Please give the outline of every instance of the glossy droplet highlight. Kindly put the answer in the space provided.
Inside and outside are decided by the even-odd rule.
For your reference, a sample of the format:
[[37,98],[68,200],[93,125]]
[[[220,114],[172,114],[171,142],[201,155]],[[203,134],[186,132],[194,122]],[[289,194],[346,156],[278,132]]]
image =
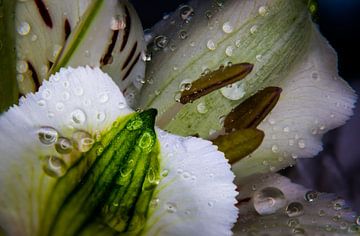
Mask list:
[[169,40],[166,36],[160,35],[161,36],[157,36],[154,40],[155,45],[158,47],[162,49],[166,47],[168,44]]
[[51,145],[57,142],[59,134],[58,133],[54,128],[50,127],[43,127],[38,130],[38,137],[41,143],[45,144],[46,145]]
[[304,213],[303,206],[301,203],[297,202],[293,202],[289,204],[286,208],[286,214],[290,217],[296,217],[302,215]]
[[314,202],[318,197],[318,193],[315,191],[309,191],[305,193],[304,198],[307,202]]
[[208,112],[208,110],[205,103],[202,102],[198,104],[197,107],[197,111],[202,114],[204,114]]
[[194,14],[194,11],[192,7],[188,5],[185,5],[181,6],[179,11],[180,13],[180,18],[186,22],[187,23],[189,22]]
[[43,169],[45,173],[52,177],[62,177],[66,172],[66,165],[64,161],[59,157],[51,155],[50,156],[46,156],[44,162]]
[[177,211],[177,207],[175,203],[169,202],[165,204],[165,208],[167,212],[171,213],[175,213]]
[[268,10],[266,6],[262,6],[258,9],[259,15],[264,16],[266,16],[268,14]]
[[95,141],[88,132],[84,131],[75,131],[72,136],[74,144],[75,147],[81,152],[85,152],[89,151],[92,147],[94,145]]
[[149,132],[145,132],[140,138],[139,143],[139,147],[143,149],[148,150],[152,147],[155,141],[153,137]]
[[20,23],[17,28],[17,32],[22,36],[28,35],[31,29],[31,27],[28,22],[24,21],[20,22]]
[[18,73],[24,73],[28,71],[28,63],[26,61],[20,60],[18,61],[17,61],[16,65],[16,69]]
[[230,22],[227,22],[223,24],[222,29],[225,33],[229,33],[228,34],[233,32],[233,28]]
[[78,125],[80,125],[84,124],[87,118],[86,115],[84,111],[80,109],[78,109],[74,110],[71,114],[71,118],[72,122]]
[[253,197],[253,202],[255,210],[261,215],[267,215],[275,213],[286,205],[286,200],[283,192],[277,188],[273,187],[267,187],[255,192],[255,193]]
[[244,81],[240,81],[235,83],[224,87],[220,89],[221,94],[226,98],[230,100],[238,100],[245,96],[245,86],[243,82]]
[[210,50],[215,50],[216,49],[216,45],[213,40],[208,40],[207,43],[207,48]]
[[61,138],[60,137],[55,145],[55,147],[56,151],[60,154],[68,154],[72,152],[73,147],[72,143],[69,139],[62,137]]

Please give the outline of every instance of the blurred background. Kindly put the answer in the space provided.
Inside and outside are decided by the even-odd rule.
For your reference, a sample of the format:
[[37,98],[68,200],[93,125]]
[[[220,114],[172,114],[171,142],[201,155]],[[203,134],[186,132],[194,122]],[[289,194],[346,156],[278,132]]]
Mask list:
[[[295,182],[299,183],[309,188],[315,189],[324,192],[333,192],[346,199],[359,214],[360,212],[360,105],[354,111],[354,116],[342,127],[327,133],[324,138],[324,151],[319,154],[317,158],[305,160],[301,159],[296,167],[286,169],[281,173],[291,178]],[[360,0],[318,0],[318,14],[317,21],[321,31],[338,53],[339,67],[339,73],[360,95]],[[143,23],[144,29],[149,28],[158,21],[165,15],[176,9],[178,5],[187,3],[189,1],[179,0],[154,0],[150,1],[136,0],[131,0],[138,12]]]

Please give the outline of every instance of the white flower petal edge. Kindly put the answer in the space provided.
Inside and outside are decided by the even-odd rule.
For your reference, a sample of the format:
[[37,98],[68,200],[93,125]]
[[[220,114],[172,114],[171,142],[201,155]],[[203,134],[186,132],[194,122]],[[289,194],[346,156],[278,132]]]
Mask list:
[[356,224],[357,218],[356,213],[351,210],[343,199],[337,197],[333,194],[319,193],[305,188],[292,182],[287,178],[277,174],[271,174],[267,175],[257,176],[254,178],[248,179],[246,184],[240,186],[241,190],[238,197],[239,201],[239,219],[234,229],[234,235],[248,235],[253,233],[261,235],[264,233],[267,235],[341,235],[354,234],[358,235],[360,231],[360,226]]
[[[1,225],[9,235],[34,235],[37,231],[45,210],[46,200],[56,182],[56,178],[49,177],[43,170],[43,165],[47,166],[47,161],[43,159],[47,156],[58,155],[53,145],[44,145],[39,138],[39,133],[42,127],[50,127],[58,132],[58,136],[70,138],[75,131],[79,130],[87,132],[93,137],[99,132],[111,127],[112,123],[120,116],[124,116],[132,112],[127,106],[124,98],[120,91],[110,77],[105,74],[99,69],[92,69],[87,67],[75,69],[62,69],[42,85],[37,93],[28,95],[20,100],[20,105],[12,108],[0,117],[0,187],[1,191],[0,198],[0,221]],[[49,143],[54,142],[49,135]]]
[[157,131],[161,146],[162,174],[167,176],[160,183],[158,187],[159,191],[154,201],[155,208],[145,230],[146,235],[221,235],[232,235],[231,229],[237,218],[237,210],[235,206],[236,202],[235,198],[237,194],[235,190],[236,186],[232,183],[234,176],[230,170],[230,166],[224,157],[223,153],[219,152],[215,146],[209,141],[194,137],[184,138],[167,133],[158,129]]
[[[60,153],[55,144],[62,138],[72,140],[77,132],[82,132],[79,137],[82,141],[73,147],[77,153],[90,150],[86,143],[95,141],[105,132],[111,128],[114,121],[133,112],[127,105],[123,95],[109,76],[97,68],[81,67],[76,69],[70,68],[61,70],[41,86],[38,92],[21,99],[20,105],[12,108],[0,117],[0,190],[0,225],[10,235],[35,235],[40,232],[44,218],[52,218],[56,216],[56,206],[61,203],[62,196],[55,198],[58,202],[51,202],[53,211],[49,212],[47,206],[49,198],[56,187],[57,177],[66,176],[55,157],[60,155],[67,156]],[[160,203],[149,212],[145,232],[150,235],[182,234],[191,235],[230,235],[232,226],[237,216],[237,210],[234,205],[236,194],[233,175],[225,158],[210,142],[195,138],[184,138],[168,134],[158,129],[161,151],[160,159],[163,177],[155,192]],[[52,168],[53,173],[46,172],[43,168]],[[68,184],[76,186],[78,179]]]
[[266,119],[258,127],[265,132],[264,141],[258,149],[248,157],[239,162],[233,167],[238,179],[242,179],[253,174],[269,172],[270,171],[274,172],[287,166],[295,163],[294,158],[312,157],[322,150],[322,146],[321,139],[324,133],[341,125],[353,114],[352,110],[356,99],[354,92],[345,81],[338,77],[336,53],[314,26],[312,36],[312,41],[307,52],[290,71],[288,76],[277,83],[273,83],[268,86],[280,86],[283,90],[278,103]]

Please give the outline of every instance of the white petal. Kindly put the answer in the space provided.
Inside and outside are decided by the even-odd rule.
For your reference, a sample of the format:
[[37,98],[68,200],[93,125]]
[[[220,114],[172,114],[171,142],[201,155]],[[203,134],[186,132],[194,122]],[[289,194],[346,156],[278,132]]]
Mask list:
[[235,186],[232,182],[234,178],[229,165],[221,152],[208,141],[197,138],[184,138],[177,136],[158,130],[158,135],[161,145],[161,166],[163,178],[158,187],[158,192],[153,200],[151,212],[151,216],[144,231],[148,235],[231,235],[231,229],[237,217],[237,211],[234,205],[236,193]]
[[[240,202],[239,207],[240,213],[239,220],[234,229],[235,235],[248,235],[252,233],[271,235],[337,235],[354,234],[360,230],[359,226],[355,224],[356,220],[356,214],[349,209],[344,200],[338,198],[332,194],[319,193],[314,191],[310,191],[299,185],[292,183],[286,178],[275,174],[271,175],[258,176],[248,181],[244,186],[240,186],[241,190],[238,198]],[[267,194],[261,203],[258,199],[259,193],[263,193],[267,190],[273,189],[279,190],[284,196],[283,201],[273,197],[266,198]],[[275,209],[274,207],[279,206],[277,210],[271,214],[263,214],[266,207]],[[265,208],[260,208],[257,204],[263,204]],[[280,201],[285,202],[281,207]]]
[[287,166],[293,163],[295,158],[312,157],[322,150],[322,146],[321,139],[324,133],[341,125],[352,115],[352,110],[356,99],[353,90],[349,87],[347,83],[338,76],[337,67],[337,58],[335,52],[320,34],[317,29],[314,29],[310,46],[306,55],[298,61],[296,65],[289,73],[289,75],[280,82],[269,84],[283,88],[280,100],[266,120],[260,124],[259,128],[265,132],[265,138],[261,146],[250,156],[235,165],[235,171],[239,179],[246,176],[256,173],[274,171]]
[[[64,136],[70,140],[74,132],[81,130],[89,133],[89,141],[108,129],[119,116],[124,116],[132,111],[127,106],[124,98],[119,90],[110,77],[97,68],[93,69],[88,67],[73,69],[63,69],[44,83],[36,94],[30,94],[25,98],[21,99],[20,105],[12,108],[0,117],[0,187],[1,191],[0,198],[0,223],[10,235],[32,235],[36,234],[46,203],[47,196],[52,186],[56,183],[56,179],[45,174],[42,167],[52,163],[50,158],[47,162],[46,157],[54,155],[60,155],[56,152],[53,142]],[[41,141],[39,132],[44,126],[47,130],[59,132],[53,137],[48,137]],[[43,143],[53,144],[48,145]]]

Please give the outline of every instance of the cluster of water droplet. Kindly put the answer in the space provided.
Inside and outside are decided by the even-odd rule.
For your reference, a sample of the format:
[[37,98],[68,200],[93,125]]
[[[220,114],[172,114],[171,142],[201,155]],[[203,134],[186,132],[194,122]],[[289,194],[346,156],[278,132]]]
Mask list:
[[[253,184],[251,188],[254,193],[252,199],[253,206],[257,213],[264,216],[270,215],[274,215],[274,219],[280,220],[285,216],[289,217],[286,224],[291,230],[294,235],[307,235],[306,231],[301,224],[314,224],[314,227],[321,227],[323,221],[318,218],[331,216],[332,221],[325,225],[321,228],[327,232],[360,232],[360,216],[357,217],[352,215],[350,221],[348,216],[345,216],[349,209],[344,200],[342,199],[336,199],[330,202],[326,205],[327,198],[315,191],[309,191],[305,192],[303,199],[299,199],[295,201],[289,201],[283,191],[276,187],[267,187],[259,189]],[[317,216],[311,213],[312,212],[317,210]],[[304,218],[306,214],[306,217],[313,217],[312,219]],[[260,223],[266,227],[266,222]],[[247,231],[247,228],[242,231]],[[354,218],[354,222],[350,222],[353,220]]]
[[43,168],[46,174],[53,177],[60,177],[66,174],[67,170],[79,159],[82,154],[87,152],[94,146],[95,140],[88,132],[80,130],[73,131],[72,137],[63,137],[55,128],[51,127],[41,127],[37,132],[39,141],[43,145],[47,146],[51,146],[55,150],[54,154],[50,155],[46,155],[43,159]]

